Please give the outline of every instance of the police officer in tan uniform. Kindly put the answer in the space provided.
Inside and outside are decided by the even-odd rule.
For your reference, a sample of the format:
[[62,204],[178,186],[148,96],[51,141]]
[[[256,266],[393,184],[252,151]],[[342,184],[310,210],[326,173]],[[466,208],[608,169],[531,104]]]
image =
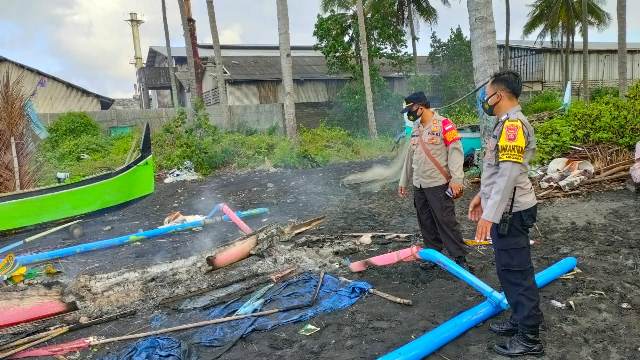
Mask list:
[[486,240],[489,236],[493,243],[497,274],[512,312],[511,317],[505,321],[490,324],[490,330],[500,335],[511,336],[506,344],[494,345],[494,351],[503,356],[537,355],[543,354],[543,346],[539,338],[539,327],[543,318],[539,305],[539,293],[535,282],[530,250],[529,231],[536,221],[537,202],[533,187],[528,177],[528,163],[534,156],[536,145],[534,130],[522,112],[518,100],[522,90],[522,83],[519,74],[513,71],[505,71],[494,74],[486,89],[487,96],[483,101],[483,109],[489,116],[496,116],[497,122],[487,142],[483,162],[483,168],[480,193],[475,196],[469,207],[469,218],[477,222],[476,241]]
[[415,121],[399,184],[399,196],[404,197],[408,195],[407,187],[413,184],[415,208],[425,247],[441,251],[445,248],[450,256],[460,265],[469,269],[466,260],[467,253],[455,214],[454,198],[462,195],[464,174],[463,169],[464,156],[458,133],[455,124],[432,110],[428,100],[423,92],[416,92],[405,98],[405,107],[401,113],[407,113],[408,120]]

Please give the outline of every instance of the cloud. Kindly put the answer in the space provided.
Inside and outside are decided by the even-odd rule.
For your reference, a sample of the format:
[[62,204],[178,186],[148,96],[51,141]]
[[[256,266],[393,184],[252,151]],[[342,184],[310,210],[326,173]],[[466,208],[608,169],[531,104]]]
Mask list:
[[[149,45],[165,45],[160,0],[31,0],[27,1],[4,0],[0,14],[0,54],[52,74],[101,94],[114,97],[131,97],[135,80],[135,69],[130,63],[134,58],[130,27],[124,21],[130,12],[137,12],[146,21],[140,28],[142,52],[145,59]],[[216,13],[222,43],[278,44],[276,9],[275,0],[227,0],[216,2]],[[420,28],[419,54],[426,54],[429,49],[429,35],[433,29],[441,38],[449,35],[449,29],[460,25],[464,32],[468,35],[468,18],[465,0],[451,1],[451,7],[447,8],[434,0],[434,5],[439,11],[439,23],[431,29],[424,23]],[[289,13],[292,44],[314,44],[313,28],[319,8],[319,0],[289,0]],[[184,46],[184,41],[177,0],[166,0],[171,46]],[[200,42],[211,42],[211,38],[205,1],[191,0]],[[526,20],[529,1],[511,1],[511,39],[520,39],[522,27]],[[631,16],[640,12],[640,1],[627,1],[628,42],[640,41],[640,24]],[[615,1],[608,1],[605,6],[614,19],[609,29],[600,33],[590,32],[590,41],[617,41]],[[504,38],[504,1],[493,1],[497,36],[500,40]]]

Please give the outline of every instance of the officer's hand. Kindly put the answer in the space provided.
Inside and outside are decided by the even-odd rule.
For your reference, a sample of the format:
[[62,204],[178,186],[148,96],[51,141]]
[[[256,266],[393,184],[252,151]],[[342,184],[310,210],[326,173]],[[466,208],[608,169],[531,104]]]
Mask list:
[[487,240],[490,236],[491,228],[493,224],[493,223],[487,220],[481,218],[478,222],[475,239],[477,241],[483,241]]
[[480,220],[482,215],[483,211],[481,203],[481,199],[479,194],[477,194],[472,200],[469,206],[468,214],[468,218],[471,220],[476,222]]
[[398,193],[400,197],[405,198],[407,196],[408,192],[407,193],[407,188],[403,186],[399,186]]
[[463,185],[458,183],[450,182],[449,184],[449,188],[454,198],[457,198],[460,193],[461,193],[463,189]]

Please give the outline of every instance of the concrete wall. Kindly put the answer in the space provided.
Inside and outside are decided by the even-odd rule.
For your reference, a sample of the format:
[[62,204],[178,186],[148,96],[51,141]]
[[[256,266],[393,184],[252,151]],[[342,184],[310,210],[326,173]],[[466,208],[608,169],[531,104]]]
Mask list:
[[[266,130],[272,127],[282,130],[283,116],[282,104],[262,104],[256,105],[230,106],[230,110],[231,120],[229,125],[223,124],[220,106],[212,106],[207,108],[212,123],[221,128],[237,130],[242,129],[248,129]],[[175,116],[177,112],[172,108],[165,109],[127,109],[96,111],[88,111],[87,114],[94,119],[106,130],[112,127],[119,126],[128,126],[133,125],[142,127],[147,121],[153,130],[159,130],[163,124]],[[40,117],[45,124],[49,125],[64,113],[39,113]]]
[[[211,123],[223,129],[236,130],[243,130],[252,129],[260,131],[264,131],[274,128],[280,133],[284,133],[283,104],[258,104],[256,105],[230,105],[230,112],[231,118],[229,124],[223,124],[221,109],[219,105],[207,107],[210,117]],[[153,131],[158,131],[164,123],[168,121],[177,114],[173,108],[165,109],[125,109],[98,111],[90,111],[86,113],[94,119],[107,131],[112,127],[125,126],[137,126],[141,128],[148,122]],[[327,119],[332,109],[332,103],[305,102],[307,103],[296,103],[296,116],[299,127],[316,128],[322,121]],[[376,118],[378,125],[378,131],[382,133],[395,133],[401,126],[401,116],[396,112],[389,113],[381,112],[376,112]],[[39,113],[43,123],[48,126],[64,113]]]

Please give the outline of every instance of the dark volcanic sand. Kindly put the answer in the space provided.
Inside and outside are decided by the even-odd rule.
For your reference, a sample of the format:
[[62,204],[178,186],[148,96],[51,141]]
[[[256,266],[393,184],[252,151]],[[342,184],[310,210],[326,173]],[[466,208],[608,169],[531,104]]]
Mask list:
[[[537,272],[566,256],[578,256],[581,273],[572,279],[555,281],[540,292],[546,323],[542,335],[547,351],[543,359],[640,359],[640,200],[627,191],[621,190],[547,202],[540,205],[538,228],[532,232],[536,243],[532,249]],[[157,226],[170,210],[179,210],[186,214],[204,213],[215,203],[223,199],[236,209],[270,207],[271,215],[249,220],[249,225],[257,228],[264,224],[327,215],[327,221],[313,234],[339,234],[353,232],[387,232],[418,233],[412,200],[398,198],[393,188],[375,193],[360,193],[357,188],[340,186],[340,179],[350,173],[368,168],[372,163],[351,163],[309,170],[258,171],[235,175],[223,175],[198,181],[158,185],[155,194],[126,207],[85,219],[83,241],[97,240]],[[319,316],[309,322],[322,329],[308,337],[296,333],[305,323],[283,326],[268,332],[252,334],[239,342],[222,359],[371,359],[390,351],[483,300],[472,289],[440,270],[424,271],[411,262],[390,267],[371,269],[348,277],[369,281],[378,289],[413,300],[413,307],[394,304],[374,296],[366,297],[347,310]],[[189,256],[235,238],[238,232],[232,225],[215,226],[215,238],[206,244],[198,233],[183,233],[134,245],[67,258],[59,264],[66,270],[65,281],[79,274],[93,274],[144,267],[154,263]],[[487,347],[501,338],[489,333],[486,322],[452,342],[430,357],[437,359],[499,359]],[[142,329],[151,330],[148,313],[136,317],[74,333],[57,342],[89,335],[116,336]],[[470,261],[478,276],[497,288],[492,249],[483,247],[481,251],[471,250]],[[60,233],[42,242],[29,245],[29,250],[44,250],[78,243],[66,233]],[[473,188],[456,205],[465,237],[473,237],[474,225],[465,218],[468,201],[477,189]],[[373,243],[364,253],[350,255],[350,259],[359,259],[408,245],[406,243],[383,245]],[[95,358],[111,350],[122,349],[124,342],[96,351],[81,353],[80,358]],[[165,326],[186,322],[190,315],[169,313]],[[211,357],[212,349],[193,347],[203,360]],[[553,299],[567,304],[567,309],[554,308],[549,302]],[[190,332],[172,335],[188,341]],[[568,300],[574,301],[575,311],[568,308]],[[0,240],[1,246],[18,237]],[[622,303],[630,303],[631,309],[621,308]]]

